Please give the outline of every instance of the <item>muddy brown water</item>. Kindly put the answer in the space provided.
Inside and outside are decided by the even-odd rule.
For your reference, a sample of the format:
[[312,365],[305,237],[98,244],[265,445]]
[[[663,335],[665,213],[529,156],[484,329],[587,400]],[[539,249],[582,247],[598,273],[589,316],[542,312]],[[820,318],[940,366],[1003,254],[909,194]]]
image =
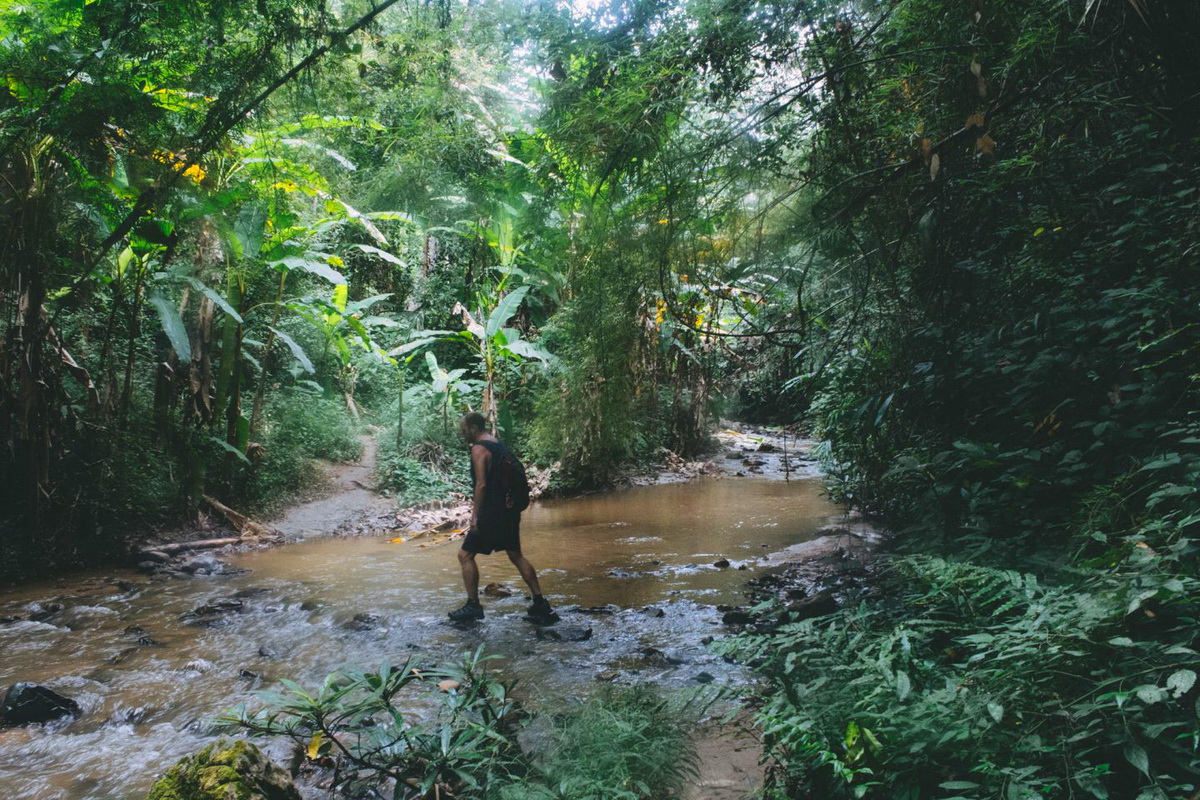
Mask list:
[[[647,487],[534,505],[524,517],[523,542],[566,626],[591,627],[591,640],[575,643],[540,640],[521,616],[526,603],[519,577],[503,555],[480,558],[483,583],[500,582],[518,591],[509,598],[483,598],[488,616],[484,623],[461,629],[446,624],[445,615],[462,597],[454,545],[423,548],[382,538],[318,539],[229,558],[245,574],[151,580],[132,573],[103,573],[0,592],[0,617],[64,605],[41,620],[0,624],[0,689],[16,681],[41,682],[79,701],[84,714],[72,722],[0,730],[0,796],[8,800],[140,800],[158,774],[212,737],[213,716],[244,703],[256,706],[256,692],[285,677],[312,684],[342,666],[369,667],[410,657],[442,663],[480,646],[502,658],[494,664],[504,677],[518,681],[517,694],[533,708],[580,697],[591,691],[600,672],[619,681],[651,681],[667,687],[694,687],[705,672],[719,685],[737,685],[746,676],[708,651],[701,639],[726,632],[716,606],[744,602],[742,592],[762,556],[808,538],[841,516],[815,480],[726,479]],[[182,618],[193,608],[240,593],[244,608],[218,627],[197,627]],[[380,621],[368,631],[347,626],[360,613],[377,614]],[[139,645],[128,626],[138,626],[158,644]],[[575,609],[608,605],[612,613],[588,615]],[[733,563],[728,569],[713,566],[721,558]]]

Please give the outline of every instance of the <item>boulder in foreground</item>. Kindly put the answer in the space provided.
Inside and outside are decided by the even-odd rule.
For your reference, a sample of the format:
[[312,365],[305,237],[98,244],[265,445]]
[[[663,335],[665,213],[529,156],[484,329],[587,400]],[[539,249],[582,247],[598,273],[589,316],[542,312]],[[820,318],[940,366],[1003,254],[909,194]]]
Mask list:
[[22,682],[12,685],[8,690],[0,707],[0,724],[11,726],[50,722],[65,716],[79,716],[81,712],[80,708],[74,700],[63,696],[46,687],[37,684]]
[[301,800],[301,796],[286,771],[271,761],[253,744],[243,741],[220,740],[181,760],[153,785],[146,800]]

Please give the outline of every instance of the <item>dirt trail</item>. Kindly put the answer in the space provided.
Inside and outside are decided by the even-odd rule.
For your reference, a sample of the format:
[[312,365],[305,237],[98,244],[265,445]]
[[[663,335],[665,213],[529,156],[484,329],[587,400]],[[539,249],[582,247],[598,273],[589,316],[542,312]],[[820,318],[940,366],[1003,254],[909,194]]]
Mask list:
[[377,516],[393,510],[394,500],[379,495],[371,487],[377,459],[377,445],[374,436],[368,434],[360,437],[363,447],[358,462],[333,465],[329,472],[331,492],[328,496],[293,507],[272,523],[290,542],[333,533],[348,523],[366,516]]
[[702,727],[693,739],[698,759],[696,777],[683,791],[682,800],[744,800],[753,797],[762,784],[763,768],[761,764],[762,746],[754,731],[748,714],[743,713],[728,724],[713,724]]

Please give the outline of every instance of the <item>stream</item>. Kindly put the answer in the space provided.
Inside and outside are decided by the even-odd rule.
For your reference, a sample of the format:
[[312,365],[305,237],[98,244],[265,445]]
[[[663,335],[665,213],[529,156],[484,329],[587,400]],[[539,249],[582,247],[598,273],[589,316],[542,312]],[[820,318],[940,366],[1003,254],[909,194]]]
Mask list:
[[[819,479],[727,478],[638,488],[536,504],[523,516],[523,546],[566,626],[593,629],[587,642],[541,640],[522,616],[527,602],[519,576],[503,554],[479,558],[483,584],[497,582],[514,591],[510,597],[483,596],[487,620],[461,629],[448,624],[445,613],[462,602],[456,544],[422,547],[381,537],[323,538],[227,557],[242,572],[232,575],[151,579],[130,571],[104,571],[0,592],[0,617],[32,617],[0,624],[0,691],[17,680],[41,683],[77,701],[84,712],[78,719],[0,730],[0,795],[7,800],[140,800],[165,768],[210,740],[213,715],[242,704],[256,705],[255,691],[271,687],[284,676],[311,685],[342,665],[369,668],[414,656],[428,663],[452,661],[482,645],[506,679],[518,681],[516,696],[533,708],[584,696],[601,680],[650,681],[665,687],[737,685],[746,675],[709,652],[701,640],[727,632],[717,606],[742,604],[746,580],[770,568],[759,562],[768,554],[813,537],[819,529],[841,519],[840,509],[823,496]],[[188,612],[219,601],[240,601],[241,609],[194,619]]]

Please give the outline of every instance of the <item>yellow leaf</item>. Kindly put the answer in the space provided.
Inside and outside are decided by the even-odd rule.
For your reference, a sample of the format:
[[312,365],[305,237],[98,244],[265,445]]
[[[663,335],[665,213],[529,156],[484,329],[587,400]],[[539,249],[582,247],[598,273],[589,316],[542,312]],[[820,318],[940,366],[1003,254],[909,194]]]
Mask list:
[[938,173],[940,170],[940,157],[937,153],[931,156],[929,168],[930,170],[930,177],[931,181],[936,180]]
[[976,113],[969,115],[966,119],[963,126],[966,129],[970,129],[974,127],[984,127],[985,119],[983,112],[976,112]]
[[972,59],[970,66],[970,70],[973,75],[978,79],[981,75],[982,67],[980,63],[977,59]]
[[332,266],[340,268],[344,266],[344,260],[338,256],[334,255],[330,255],[326,257],[327,263]]
[[[187,167],[183,172],[184,176],[191,178],[194,182],[198,184],[202,182],[206,176],[206,172],[198,164],[194,164]],[[180,168],[177,164],[176,169]]]
[[1045,232],[1045,227],[1038,227],[1033,233],[1033,237],[1037,237],[1041,235]]
[[438,686],[442,691],[447,692],[460,688],[460,683],[454,680],[448,679],[439,682]]
[[315,760],[318,758],[320,748],[323,742],[323,734],[319,731],[314,733],[306,752],[307,758],[311,760]]
[[390,543],[402,543],[406,542],[406,539],[401,537],[398,537],[390,539]]
[[668,224],[669,220],[670,219],[664,218],[658,220],[658,224],[662,225],[663,224]]

